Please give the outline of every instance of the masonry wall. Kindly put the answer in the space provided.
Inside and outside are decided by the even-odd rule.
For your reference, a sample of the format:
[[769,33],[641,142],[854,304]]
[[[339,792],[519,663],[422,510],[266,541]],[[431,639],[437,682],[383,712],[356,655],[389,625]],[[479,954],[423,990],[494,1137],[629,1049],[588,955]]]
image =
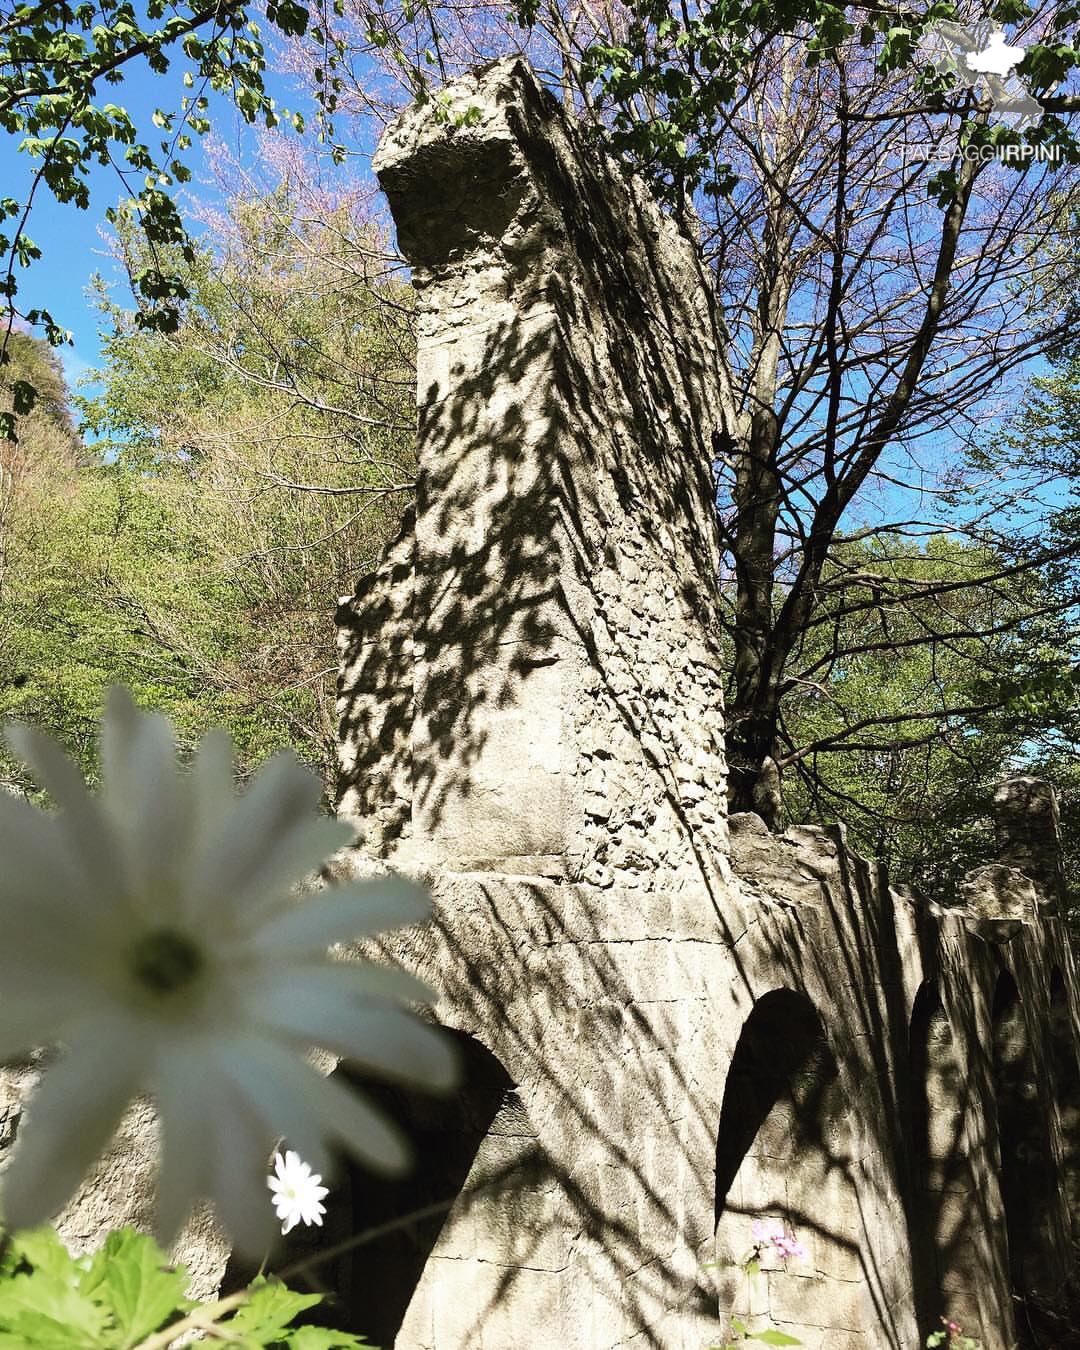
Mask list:
[[[353,871],[400,867],[432,881],[437,921],[389,948],[444,992],[437,1014],[463,1044],[470,1074],[453,1102],[393,1101],[425,1145],[418,1173],[395,1190],[356,1179],[356,1223],[445,1201],[449,1208],[368,1251],[345,1295],[358,1327],[407,1350],[715,1346],[733,1315],[767,1318],[811,1347],[909,1350],[948,1311],[993,1350],[1014,1344],[1013,1289],[1052,1295],[1064,1280],[1080,1118],[1074,970],[1057,911],[1061,884],[1052,793],[1025,779],[999,798],[1000,857],[970,876],[951,906],[935,910],[847,850],[842,830],[795,829],[772,836],[755,815],[726,819],[722,702],[711,599],[718,561],[709,467],[713,411],[720,396],[709,291],[693,248],[636,183],[586,145],[524,64],[510,60],[448,87],[448,117],[413,109],[388,131],[375,160],[421,302],[418,504],[381,568],[341,605],[342,810],[359,828]],[[731,1270],[752,1248],[755,1218],[786,1220],[810,1249],[805,1258],[769,1262],[749,1288]]]
[[[396,594],[393,641],[363,594],[343,605],[343,792],[374,794],[362,814],[373,850],[404,857],[611,884],[616,867],[627,884],[647,891],[695,865],[694,848],[723,851],[723,727],[711,600],[719,555],[711,508],[710,448],[718,381],[708,289],[693,249],[643,192],[597,156],[584,156],[533,81],[503,68],[456,88],[449,123],[417,111],[389,130],[375,162],[414,273],[420,308],[418,369],[420,468],[415,516],[373,587]],[[409,710],[375,746],[367,731],[400,704]],[[399,688],[407,649],[407,693],[386,703],[385,690]],[[413,789],[407,808],[398,785],[405,764]]]

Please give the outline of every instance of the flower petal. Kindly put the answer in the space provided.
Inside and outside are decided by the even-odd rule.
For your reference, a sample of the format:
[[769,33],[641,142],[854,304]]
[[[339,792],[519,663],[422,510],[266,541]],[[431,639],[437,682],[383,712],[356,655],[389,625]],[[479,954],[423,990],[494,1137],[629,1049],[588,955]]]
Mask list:
[[91,991],[75,982],[49,978],[47,982],[35,975],[17,984],[0,973],[0,1061],[46,1046],[66,1037],[71,1030],[85,1025],[88,1016],[93,1014]]
[[275,1225],[272,1209],[266,1202],[263,1184],[267,1162],[273,1141],[273,1134],[245,1094],[223,1076],[208,1066],[207,1117],[205,1124],[207,1158],[211,1181],[211,1194],[218,1217],[243,1258],[256,1262],[262,1259],[273,1238]]
[[430,985],[398,967],[378,964],[352,957],[320,956],[294,961],[257,962],[245,969],[235,971],[235,988],[245,1003],[250,994],[259,995],[267,989],[269,983],[274,987],[282,987],[283,983],[295,979],[305,982],[313,981],[322,987],[340,989],[358,997],[400,1003],[434,1004],[438,999],[437,991]]
[[162,1055],[150,1081],[150,1088],[158,1113],[161,1136],[161,1162],[156,1195],[155,1232],[161,1245],[168,1249],[175,1240],[194,1206],[211,1189],[206,1147],[207,1119],[213,1104],[205,1092],[206,1077],[205,1050],[197,1043],[178,1042]]
[[253,1112],[264,1117],[275,1116],[275,1128],[297,1145],[297,1150],[321,1174],[326,1174],[328,1158],[325,1139],[336,1139],[375,1170],[399,1175],[408,1165],[410,1154],[401,1132],[358,1093],[323,1075],[299,1055],[262,1036],[235,1036],[223,1065],[236,1072],[235,1087],[247,1095]]
[[421,922],[431,914],[430,894],[425,887],[399,876],[388,876],[330,887],[310,897],[301,898],[282,914],[268,921],[251,943],[252,950],[263,956],[302,958],[324,952],[333,944],[355,940],[378,933]]
[[283,751],[270,758],[243,795],[233,800],[230,808],[215,822],[193,858],[188,887],[192,905],[219,903],[221,898],[239,894],[264,861],[268,846],[290,834],[298,823],[306,823],[315,812],[321,795],[321,785],[312,772],[304,768],[291,751]]
[[250,870],[244,883],[227,895],[227,905],[239,924],[250,925],[261,921],[265,915],[279,909],[287,909],[293,902],[292,893],[299,884],[309,878],[337,852],[355,838],[355,827],[337,819],[313,816],[265,843],[260,859]]
[[403,1134],[383,1113],[375,1108],[359,1091],[345,1086],[334,1077],[324,1078],[312,1068],[309,1089],[312,1108],[318,1112],[325,1130],[364,1163],[375,1171],[391,1175],[402,1175],[411,1164],[411,1151]]
[[202,837],[221,821],[223,815],[233,807],[235,800],[235,788],[233,768],[234,745],[224,728],[213,728],[204,735],[192,759],[190,769],[190,788],[194,809],[194,832],[197,837]]
[[101,1019],[86,1026],[80,1036],[69,1043],[67,1054],[49,1069],[31,1099],[2,1186],[3,1222],[15,1229],[35,1226],[49,1220],[71,1198],[88,1170],[108,1144],[129,1102],[138,1090],[146,1063],[145,1045],[131,1027]]
[[186,782],[180,778],[173,728],[163,716],[138,710],[126,688],[114,687],[109,690],[102,730],[103,780],[101,800],[127,852],[133,887],[145,893],[167,884],[179,860],[187,855],[190,846],[191,804]]
[[78,768],[50,736],[33,727],[15,723],[6,728],[6,737],[14,754],[30,767],[40,784],[47,789],[60,809],[60,842],[71,851],[69,861],[79,867],[83,886],[93,885],[96,899],[106,908],[117,908],[125,903],[127,881],[109,819],[87,789]]
[[[310,1067],[298,1053],[273,1042],[270,1038],[256,1034],[236,1034],[216,1050],[216,1059],[222,1073],[247,1100],[251,1110],[263,1120],[272,1138],[285,1138],[298,1146],[318,1170],[329,1169],[331,1161],[325,1144],[325,1134],[318,1116],[311,1108],[307,1097]],[[277,1170],[281,1185],[292,1184],[295,1169],[287,1159]]]
[[72,862],[61,817],[0,793],[0,919],[4,926],[4,942],[0,946],[0,968],[24,969],[33,962],[35,951],[44,961],[43,978],[51,971],[73,966],[90,972],[94,949],[107,933],[118,934],[125,917],[123,910],[97,905],[92,891],[88,894],[84,876]]
[[58,816],[48,813],[21,799],[0,791],[0,858],[4,862],[0,872],[0,907],[21,903],[36,907],[46,905],[58,912],[78,911],[78,872],[68,860]]
[[318,1044],[383,1077],[433,1090],[447,1090],[458,1082],[459,1066],[453,1043],[445,1033],[400,1008],[358,999],[346,985],[326,981],[325,972],[289,973],[249,993],[245,1001],[250,1014],[267,1030],[283,1035],[302,1045]]

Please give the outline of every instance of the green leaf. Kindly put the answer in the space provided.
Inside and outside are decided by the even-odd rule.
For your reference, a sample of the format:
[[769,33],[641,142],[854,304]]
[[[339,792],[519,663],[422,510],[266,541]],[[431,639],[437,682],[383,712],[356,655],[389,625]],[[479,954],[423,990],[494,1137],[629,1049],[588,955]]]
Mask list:
[[0,1283],[0,1330],[21,1338],[24,1346],[42,1350],[89,1350],[109,1344],[103,1337],[107,1313],[73,1285],[78,1273],[71,1262],[71,1270],[63,1275],[44,1269],[19,1274]]
[[[35,1270],[58,1278],[67,1279],[74,1285],[78,1279],[78,1272],[74,1259],[51,1226],[46,1225],[38,1228],[16,1232],[12,1236],[11,1250],[17,1263],[24,1263]],[[19,399],[16,391],[15,402],[15,412],[20,413],[29,409],[19,407]],[[17,392],[19,385],[26,382],[16,381],[14,388]]]
[[14,382],[12,386],[13,408],[16,415],[23,415],[29,413],[35,405],[37,400],[37,389],[26,380],[20,379]]
[[287,1333],[284,1344],[291,1350],[363,1350],[371,1345],[364,1337],[338,1331],[312,1327],[300,1327]]
[[767,1329],[760,1332],[752,1333],[750,1338],[768,1345],[781,1346],[793,1346],[802,1344],[801,1340],[775,1329]]
[[185,1267],[169,1269],[166,1255],[150,1237],[126,1227],[110,1233],[96,1253],[80,1288],[109,1309],[121,1336],[119,1345],[126,1350],[166,1324],[174,1314],[187,1311],[194,1306],[185,1296],[187,1277]]
[[230,1333],[265,1341],[279,1334],[301,1312],[319,1303],[322,1295],[306,1295],[289,1290],[279,1279],[258,1277],[250,1286],[251,1297],[224,1325]]

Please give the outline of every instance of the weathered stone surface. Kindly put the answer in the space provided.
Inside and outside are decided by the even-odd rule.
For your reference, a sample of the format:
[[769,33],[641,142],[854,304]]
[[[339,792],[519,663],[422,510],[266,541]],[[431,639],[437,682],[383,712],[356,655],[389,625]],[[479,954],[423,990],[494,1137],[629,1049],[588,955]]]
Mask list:
[[[558,858],[568,881],[606,864],[595,848],[600,837],[631,872],[643,842],[664,839],[663,857],[636,871],[640,889],[652,889],[693,857],[692,837],[709,850],[722,850],[724,774],[720,682],[709,588],[691,581],[714,576],[720,560],[707,459],[718,394],[708,283],[692,246],[613,162],[583,152],[572,129],[523,66],[511,60],[449,89],[452,108],[471,111],[466,125],[434,124],[422,109],[405,114],[385,135],[374,161],[413,269],[420,302],[420,476],[409,581],[392,582],[404,554],[391,550],[377,578],[342,608],[343,808],[367,822],[397,811],[398,782],[355,729],[377,723],[381,691],[399,681],[373,673],[368,658],[381,649],[395,673],[405,644],[412,643],[410,724],[402,742],[413,780],[412,804],[395,841],[380,829],[384,855],[406,866],[412,861],[519,871],[525,857]],[[411,627],[389,629],[383,594],[396,586],[410,597]]]
[[1039,911],[1039,904],[1035,886],[1031,878],[1016,868],[999,864],[990,864],[967,873],[960,886],[960,908],[968,913],[973,920],[998,921],[1010,922],[1015,933],[1016,925],[1035,922]]
[[[153,1197],[157,1158],[157,1130],[153,1111],[145,1101],[138,1101],[127,1111],[110,1146],[56,1222],[58,1232],[70,1250],[78,1255],[98,1248],[108,1230],[128,1224],[149,1232],[153,1224]],[[220,1285],[229,1256],[229,1246],[209,1213],[202,1209],[193,1216],[173,1248],[172,1259],[187,1266],[191,1296],[210,1297]],[[19,1129],[23,1107],[40,1075],[36,1062],[24,1065],[0,1067],[0,1158],[4,1166]]]
[[[439,1016],[497,1063],[527,1122],[528,1166],[503,1168],[493,1129],[477,1128],[474,1161],[447,1219],[389,1317],[369,1312],[371,1331],[400,1347],[702,1347],[719,1342],[731,1314],[771,1318],[811,1347],[916,1347],[948,1308],[991,1350],[1012,1344],[1011,1244],[1033,1252],[1051,1285],[1065,1269],[1067,1215],[1048,1190],[1037,1227],[1016,1195],[1017,1157],[1080,1115],[1059,1110],[1041,1063],[1048,982],[1074,1005],[1072,960],[1051,905],[1057,818],[1042,786],[1016,783],[998,797],[1000,860],[968,876],[954,907],[933,909],[849,851],[842,826],[771,834],[754,814],[725,819],[722,699],[709,588],[719,562],[706,464],[718,390],[707,285],[692,248],[634,182],[586,146],[522,63],[509,60],[454,84],[446,93],[460,126],[414,109],[389,130],[375,159],[421,299],[419,493],[408,577],[399,552],[342,607],[343,808],[365,832],[391,808],[403,827],[366,852],[433,875],[438,917],[432,930],[389,946],[446,992]],[[392,763],[369,760],[348,728],[372,722],[380,688],[403,689],[411,804]],[[732,1269],[754,1245],[753,1220],[770,1214],[789,1223],[809,1248],[805,1260],[768,1259],[751,1288]],[[372,678],[364,660],[383,644],[394,679]],[[1033,1034],[1017,1040],[1011,987]],[[1055,1021],[1076,1056],[1075,1023]]]
[[1065,883],[1060,842],[1060,823],[1056,797],[1050,784],[1034,778],[1018,776],[1005,781],[996,789],[993,804],[999,861],[1023,872],[1036,883],[1039,908],[1048,913],[1058,913],[1065,897]]

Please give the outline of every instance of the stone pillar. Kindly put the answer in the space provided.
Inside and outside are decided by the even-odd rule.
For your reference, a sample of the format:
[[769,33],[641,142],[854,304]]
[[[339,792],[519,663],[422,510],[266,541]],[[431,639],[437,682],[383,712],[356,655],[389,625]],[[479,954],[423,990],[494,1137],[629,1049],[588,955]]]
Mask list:
[[1061,846],[1059,815],[1055,791],[1051,783],[1031,777],[1015,777],[1002,782],[996,790],[993,802],[999,861],[1021,871],[1035,883],[1041,913],[1058,914],[1064,898],[1065,882]]
[[[719,558],[710,463],[720,400],[709,285],[694,248],[637,183],[582,139],[522,61],[500,61],[444,90],[445,117],[431,104],[408,110],[385,134],[374,160],[419,297],[418,486],[410,575],[397,583],[410,602],[378,601],[369,582],[343,607],[342,811],[358,818],[371,847],[400,863],[610,882],[616,868],[644,890],[697,869],[725,847],[722,683],[715,648],[714,584]],[[406,752],[397,728],[386,730],[387,754],[363,757],[359,737],[386,720],[356,710],[380,690],[394,690],[394,708],[410,707]],[[398,673],[407,646],[411,688],[406,700]],[[410,800],[404,821],[400,785],[406,762]],[[372,604],[407,622],[371,620]],[[392,827],[364,822],[372,813],[393,816]]]
[[359,845],[373,856],[386,856],[407,840],[411,831],[411,733],[413,718],[413,649],[412,645],[414,513],[408,510],[397,538],[389,545],[376,571],[362,580],[353,596],[341,597],[336,615],[337,643],[340,656],[338,760],[339,778],[338,813],[360,825]]

